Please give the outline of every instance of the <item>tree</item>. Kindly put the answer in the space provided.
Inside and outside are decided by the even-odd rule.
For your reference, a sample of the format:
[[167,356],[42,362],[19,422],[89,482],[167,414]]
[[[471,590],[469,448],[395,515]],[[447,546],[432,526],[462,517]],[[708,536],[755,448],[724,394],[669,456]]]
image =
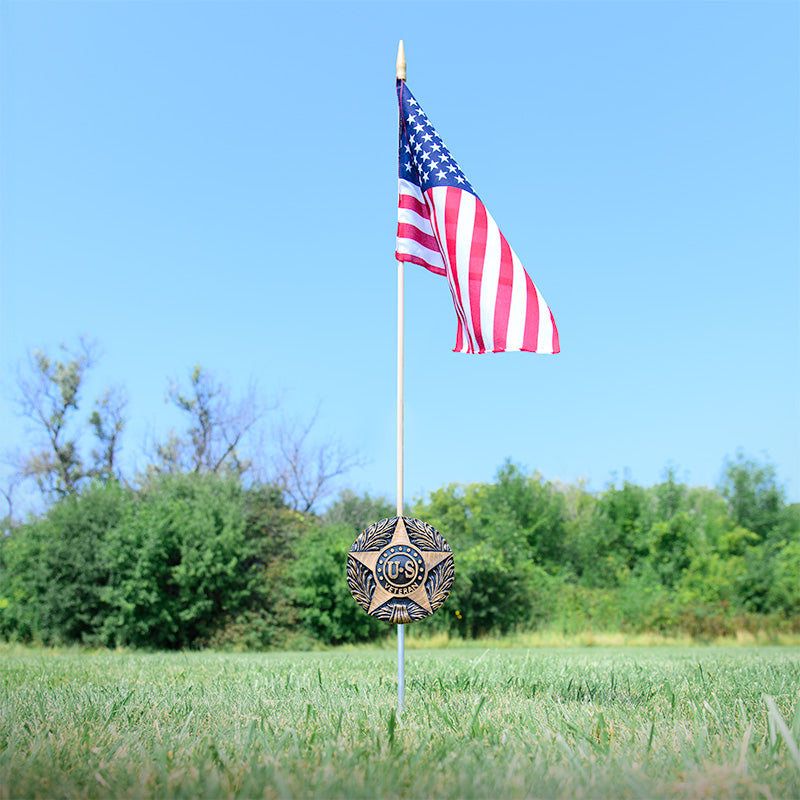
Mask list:
[[577,543],[582,579],[588,586],[611,587],[619,584],[649,552],[649,540],[648,535],[653,519],[653,499],[648,490],[625,480],[620,488],[612,482],[596,499],[588,529],[582,531]]
[[373,498],[367,492],[360,496],[350,490],[343,490],[336,501],[327,509],[323,517],[323,521],[326,526],[337,525],[346,525],[351,531],[354,538],[371,524],[379,520],[395,516],[397,506],[384,497]]
[[[281,421],[269,437],[263,428],[269,406],[260,399],[253,385],[240,399],[234,399],[226,386],[200,365],[195,365],[190,376],[188,388],[172,381],[165,398],[182,412],[188,424],[183,434],[170,430],[167,439],[154,446],[155,463],[148,469],[151,475],[185,473],[248,476],[252,482],[279,488],[291,509],[304,513],[313,511],[316,505],[331,494],[336,479],[361,462],[358,456],[338,442],[314,443],[312,433],[318,417],[317,411],[307,423]],[[272,451],[271,464],[263,454]]]
[[[30,423],[36,435],[36,445],[30,453],[14,457],[16,472],[22,479],[33,479],[47,500],[75,494],[87,480],[96,477],[106,480],[120,477],[116,467],[121,435],[125,426],[124,411],[127,399],[120,388],[109,389],[96,401],[88,419],[81,420],[79,413],[83,403],[82,393],[86,372],[97,364],[97,347],[82,339],[74,350],[61,345],[62,357],[57,359],[38,349],[29,354],[27,367],[19,373],[17,384],[21,413]],[[93,434],[96,445],[87,457],[82,454],[81,442],[88,430]]]
[[166,441],[155,444],[155,462],[150,471],[165,474],[192,472],[199,474],[227,474],[241,476],[252,468],[254,459],[243,456],[247,438],[263,418],[266,411],[256,396],[255,388],[251,386],[240,400],[232,399],[229,389],[199,364],[191,372],[188,389],[175,382],[171,383],[165,399],[182,411],[187,419],[186,433],[180,435],[171,430]]
[[251,558],[251,548],[247,540],[245,505],[241,484],[233,477],[187,474],[162,476],[152,482],[117,524],[107,532],[103,545],[104,558],[109,570],[108,584],[103,594],[108,610],[102,627],[106,643],[162,648],[193,647],[210,637],[223,622],[248,606],[261,579],[261,565]]
[[105,595],[111,575],[110,563],[104,543],[109,532],[118,524],[133,503],[133,491],[114,481],[104,484],[95,480],[77,493],[58,499],[43,515],[16,526],[0,542],[0,630],[5,636],[25,640],[35,639],[47,644],[70,643],[102,643],[102,630],[108,611]]
[[312,529],[297,545],[297,556],[291,571],[293,594],[301,625],[310,635],[327,644],[335,645],[373,640],[386,635],[389,629],[386,623],[364,613],[351,596],[344,577],[347,554],[353,542],[353,536],[350,528],[344,525],[334,525],[329,527]]
[[486,487],[483,500],[474,510],[474,516],[482,521],[483,526],[495,535],[506,527],[509,531],[509,536],[499,538],[511,540],[514,533],[518,533],[523,549],[521,556],[555,571],[563,565],[566,536],[566,504],[562,493],[557,491],[538,473],[527,475],[517,466],[507,460],[499,470],[494,483]]
[[767,538],[770,533],[779,529],[783,521],[785,500],[783,488],[777,484],[775,467],[767,463],[761,463],[748,458],[740,450],[734,459],[726,461],[722,481],[718,489],[728,503],[730,516],[737,524],[754,532],[762,539]]
[[339,442],[313,443],[311,435],[318,416],[316,412],[307,424],[284,422],[278,429],[276,434],[277,454],[274,461],[275,479],[282,488],[290,505],[295,509],[304,513],[312,511],[319,502],[331,494],[335,479],[362,463],[360,457]]

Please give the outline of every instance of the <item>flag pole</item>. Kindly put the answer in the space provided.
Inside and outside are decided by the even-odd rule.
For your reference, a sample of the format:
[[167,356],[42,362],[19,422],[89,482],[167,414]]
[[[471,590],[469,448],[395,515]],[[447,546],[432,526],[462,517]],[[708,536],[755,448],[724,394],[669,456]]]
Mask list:
[[[397,516],[402,518],[404,491],[404,434],[403,429],[404,407],[403,395],[404,373],[404,262],[398,259],[397,322],[397,481],[396,502]],[[404,670],[404,657],[405,641],[403,624],[398,624],[397,628],[398,668],[398,715],[402,712],[404,700],[405,681]],[[406,67],[403,40],[400,40],[397,53],[396,74],[397,80],[406,81]]]

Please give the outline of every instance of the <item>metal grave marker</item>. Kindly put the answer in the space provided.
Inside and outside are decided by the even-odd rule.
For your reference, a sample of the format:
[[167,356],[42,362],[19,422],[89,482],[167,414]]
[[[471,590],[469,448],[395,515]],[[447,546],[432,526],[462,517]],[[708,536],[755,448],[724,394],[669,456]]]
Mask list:
[[445,601],[453,585],[455,572],[452,551],[440,533],[430,525],[419,520],[403,516],[385,519],[372,524],[360,534],[349,551],[347,563],[347,582],[352,595],[361,608],[372,616],[393,624],[405,624],[420,620],[434,613]]

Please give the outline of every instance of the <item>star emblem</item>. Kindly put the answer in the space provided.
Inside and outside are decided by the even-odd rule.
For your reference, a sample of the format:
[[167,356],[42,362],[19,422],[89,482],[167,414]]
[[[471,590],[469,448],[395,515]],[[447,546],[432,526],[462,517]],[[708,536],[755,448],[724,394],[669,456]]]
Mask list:
[[433,568],[452,556],[452,551],[424,550],[414,545],[410,540],[403,517],[399,517],[391,539],[381,550],[350,552],[349,556],[364,565],[372,574],[375,581],[375,588],[367,613],[371,614],[391,599],[401,598],[411,600],[423,609],[429,614],[434,613],[425,586],[428,575]]

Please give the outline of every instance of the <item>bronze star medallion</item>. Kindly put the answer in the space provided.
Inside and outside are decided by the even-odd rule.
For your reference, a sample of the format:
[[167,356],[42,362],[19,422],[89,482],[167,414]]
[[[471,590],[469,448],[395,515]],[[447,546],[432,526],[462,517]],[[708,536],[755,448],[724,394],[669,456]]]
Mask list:
[[361,533],[349,551],[347,565],[347,582],[354,599],[367,614],[394,624],[407,624],[424,618],[435,612],[446,600],[454,581],[454,564],[452,551],[440,533],[430,525],[419,520],[403,516],[390,518],[374,523]]

